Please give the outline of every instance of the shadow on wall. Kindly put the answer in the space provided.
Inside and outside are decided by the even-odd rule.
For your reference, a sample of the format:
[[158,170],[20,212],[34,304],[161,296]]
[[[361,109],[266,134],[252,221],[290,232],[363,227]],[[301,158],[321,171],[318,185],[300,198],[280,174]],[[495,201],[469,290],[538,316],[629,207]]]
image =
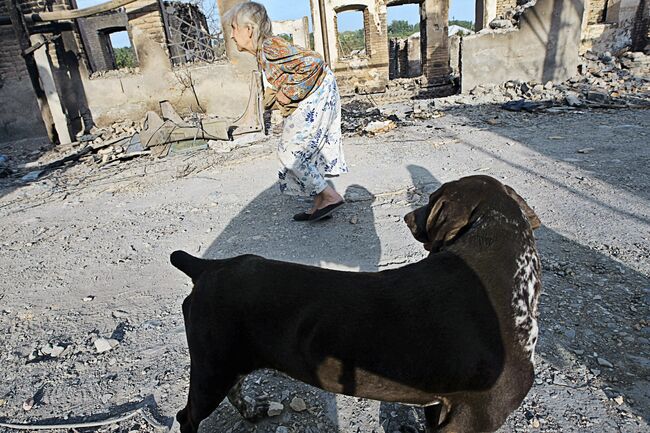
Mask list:
[[75,45],[74,35],[70,32],[62,32],[62,38],[55,41],[55,46],[58,62],[53,62],[53,71],[56,77],[56,82],[65,114],[68,120],[68,129],[72,140],[75,141],[75,135],[79,133],[88,134],[94,123],[93,118],[88,103],[81,74],[78,53],[68,47]]
[[[553,5],[551,16],[550,28],[546,37],[546,50],[543,64],[542,77],[542,82],[546,82],[550,80],[557,80],[558,77],[565,78],[575,74],[578,70],[572,70],[572,67],[577,66],[572,62],[566,62],[569,58],[577,60],[579,49],[581,29],[582,29],[582,19],[575,21],[573,20],[577,17],[583,18],[585,2],[581,0],[553,0]],[[577,41],[577,47],[573,44]]]
[[510,80],[538,81],[544,83],[550,80],[563,81],[576,73],[578,67],[584,5],[581,0],[538,0],[536,4],[526,9],[520,19],[519,28],[514,30],[501,30],[475,34],[463,38],[461,49],[461,88],[463,92],[468,92],[476,86],[484,84],[498,84]]

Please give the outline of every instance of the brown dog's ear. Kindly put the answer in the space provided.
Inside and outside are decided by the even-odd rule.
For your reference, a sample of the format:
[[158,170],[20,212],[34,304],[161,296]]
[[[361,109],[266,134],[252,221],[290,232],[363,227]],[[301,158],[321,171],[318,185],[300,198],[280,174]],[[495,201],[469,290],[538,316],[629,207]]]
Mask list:
[[459,234],[469,224],[473,209],[461,200],[451,200],[444,197],[444,194],[432,207],[428,217],[426,226],[430,247],[430,251],[437,251],[443,246],[452,242]]
[[527,204],[523,198],[516,193],[514,189],[509,186],[504,184],[505,189],[509,196],[514,199],[522,210],[526,217],[527,217],[532,229],[535,230],[541,226],[541,221],[531,207]]

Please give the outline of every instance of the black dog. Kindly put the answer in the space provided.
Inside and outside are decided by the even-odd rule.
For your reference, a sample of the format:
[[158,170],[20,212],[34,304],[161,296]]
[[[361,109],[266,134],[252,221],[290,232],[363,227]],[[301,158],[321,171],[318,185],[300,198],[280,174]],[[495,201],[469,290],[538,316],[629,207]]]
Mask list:
[[430,196],[429,204],[410,213],[404,217],[415,238],[431,252],[425,260],[396,269],[375,273],[340,272],[246,255],[224,260],[201,260],[179,250],[171,255],[171,263],[192,278],[195,287],[182,305],[191,361],[190,386],[187,406],[176,415],[183,433],[194,433],[243,375],[264,367],[276,369],[302,381],[328,391],[372,399],[424,406],[429,431],[454,432],[495,431],[521,402],[534,382],[533,354],[537,336],[537,304],[540,291],[540,266],[532,232],[540,223],[531,208],[512,189],[487,176],[472,176],[445,184]]

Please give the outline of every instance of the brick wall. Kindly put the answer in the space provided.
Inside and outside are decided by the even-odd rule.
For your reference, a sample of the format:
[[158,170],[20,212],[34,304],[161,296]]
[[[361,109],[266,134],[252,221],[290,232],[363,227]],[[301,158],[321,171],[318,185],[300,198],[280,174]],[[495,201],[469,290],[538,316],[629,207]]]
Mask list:
[[139,0],[126,6],[127,13],[130,27],[134,28],[138,28],[144,32],[149,38],[158,43],[166,49],[166,41],[165,30],[162,15],[157,1],[153,0]]
[[420,30],[421,36],[421,43],[424,49],[422,59],[422,71],[428,85],[447,84],[451,70],[449,66],[448,29],[449,2],[431,2],[428,6],[428,10],[426,13],[426,26],[425,31]]
[[14,80],[23,78],[28,79],[25,63],[20,53],[20,48],[12,27],[8,26],[2,26],[0,29],[0,44],[3,48],[0,51],[0,83],[10,80]]
[[[0,83],[6,81],[24,78],[28,78],[25,63],[20,53],[20,47],[12,26],[0,26],[0,45],[3,49],[0,49]],[[8,15],[8,10],[4,1],[0,3],[0,15]]]
[[496,13],[497,17],[505,17],[506,10],[507,11],[513,9],[517,6],[517,0],[497,0],[497,8]]
[[[366,44],[370,50],[368,53],[371,57],[373,65],[379,66],[384,65],[387,73],[389,63],[387,31],[379,32],[375,24],[375,20],[371,15],[367,8],[364,11],[364,24],[366,31]],[[383,29],[387,29],[386,18],[386,13],[382,13],[378,13],[379,23],[379,28]]]
[[[367,7],[360,9],[363,13],[365,45],[367,55],[359,58],[339,58],[334,67],[339,85],[346,91],[357,89],[361,92],[379,91],[384,90],[389,78],[389,53],[386,26],[386,13],[379,11],[375,17],[369,9]],[[336,24],[336,14],[333,18]]]
[[587,23],[590,24],[605,23],[605,18],[606,12],[607,0],[590,0],[588,3],[588,10]]

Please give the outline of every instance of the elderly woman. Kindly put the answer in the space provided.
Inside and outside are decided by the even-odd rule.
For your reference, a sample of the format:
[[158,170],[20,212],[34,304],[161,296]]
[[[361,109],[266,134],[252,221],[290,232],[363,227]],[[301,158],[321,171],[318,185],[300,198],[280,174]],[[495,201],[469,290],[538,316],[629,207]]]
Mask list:
[[324,176],[335,176],[348,171],[342,149],[340,97],[334,75],[318,53],[293,45],[282,38],[271,35],[271,22],[264,7],[256,2],[246,2],[237,5],[227,12],[225,22],[232,27],[232,38],[240,51],[255,55],[265,77],[265,108],[279,108],[285,118],[282,136],[278,151],[281,168],[279,172],[279,184],[281,192],[293,195],[314,196],[313,206],[305,212],[296,214],[293,218],[298,221],[319,221],[344,203],[343,199],[326,180]]

